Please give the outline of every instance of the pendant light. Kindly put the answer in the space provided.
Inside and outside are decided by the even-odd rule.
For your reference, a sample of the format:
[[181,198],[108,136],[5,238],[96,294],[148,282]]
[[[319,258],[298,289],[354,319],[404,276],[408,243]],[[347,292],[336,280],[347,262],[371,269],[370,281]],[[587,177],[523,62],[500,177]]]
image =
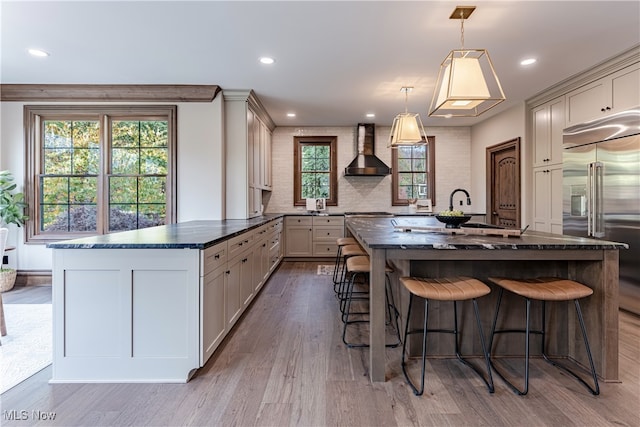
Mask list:
[[401,146],[409,146],[426,144],[426,137],[422,122],[418,113],[409,113],[407,109],[408,93],[413,90],[413,87],[402,87],[401,91],[405,92],[405,112],[397,115],[394,119],[389,138],[388,147],[395,148]]
[[461,19],[461,49],[451,51],[441,65],[428,116],[437,117],[476,117],[505,100],[504,94],[488,53],[486,49],[464,49],[464,21],[475,10],[475,6],[458,6],[451,15],[449,19]]

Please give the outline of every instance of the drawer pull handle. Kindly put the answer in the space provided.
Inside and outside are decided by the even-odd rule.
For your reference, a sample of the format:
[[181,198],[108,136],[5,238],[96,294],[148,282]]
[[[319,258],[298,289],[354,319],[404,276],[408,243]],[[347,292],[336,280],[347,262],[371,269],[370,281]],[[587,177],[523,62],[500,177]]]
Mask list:
[[216,254],[214,257],[215,259],[219,259],[220,258],[220,254]]

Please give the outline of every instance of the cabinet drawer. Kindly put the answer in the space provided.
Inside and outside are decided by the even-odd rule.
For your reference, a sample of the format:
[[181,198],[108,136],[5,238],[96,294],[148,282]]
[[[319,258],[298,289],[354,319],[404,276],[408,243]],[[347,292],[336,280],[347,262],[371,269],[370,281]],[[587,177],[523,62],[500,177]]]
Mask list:
[[270,229],[268,224],[266,224],[261,226],[254,230],[253,231],[254,238],[255,240],[259,240],[265,236],[269,231],[270,233]]
[[280,244],[281,237],[281,233],[275,233],[269,237],[269,247],[272,248],[275,246]]
[[225,242],[218,244],[208,248],[203,251],[203,267],[201,273],[202,275],[206,275],[212,272],[218,268],[226,265],[227,257],[227,242]]
[[248,232],[232,238],[228,240],[228,257],[231,258],[235,256],[250,247],[253,239],[253,232]]
[[268,226],[270,231],[281,232],[283,228],[283,222],[282,218],[280,218],[269,223]]
[[330,243],[314,243],[313,248],[313,256],[326,257],[335,257],[337,253],[338,246],[334,243]]
[[286,220],[286,226],[299,225],[312,226],[312,221],[313,217],[311,216],[292,216],[290,217],[286,217],[285,222]]
[[313,226],[344,226],[344,216],[313,216]]
[[335,244],[336,239],[343,236],[344,228],[342,227],[313,227],[313,241],[329,241]]

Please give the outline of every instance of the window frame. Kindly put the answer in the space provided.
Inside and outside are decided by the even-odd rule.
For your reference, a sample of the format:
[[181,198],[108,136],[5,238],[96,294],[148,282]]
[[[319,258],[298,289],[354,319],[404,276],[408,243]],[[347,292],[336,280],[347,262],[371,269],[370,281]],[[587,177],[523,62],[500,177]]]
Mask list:
[[[81,237],[86,237],[109,234],[108,213],[109,206],[108,179],[112,176],[110,162],[111,157],[110,124],[113,120],[129,119],[136,120],[168,120],[168,151],[166,183],[165,224],[175,223],[177,218],[177,199],[176,195],[177,181],[177,105],[24,105],[24,112],[26,172],[25,177],[25,200],[28,205],[27,212],[29,218],[25,223],[25,244],[40,244]],[[99,143],[100,147],[99,161],[100,169],[98,173],[96,231],[86,232],[75,231],[69,232],[41,232],[40,228],[42,219],[40,214],[39,203],[41,199],[40,177],[42,173],[43,161],[43,147],[42,132],[45,120],[97,120],[100,125]]]
[[[432,203],[432,207],[436,205],[435,174],[435,136],[427,136],[426,152],[427,158],[426,167],[427,165],[427,190],[426,199],[431,199]],[[408,206],[409,202],[407,198],[403,199],[399,197],[399,191],[398,187],[399,181],[398,172],[399,174],[398,161],[398,150],[394,148],[392,151],[392,206]]]
[[337,136],[294,136],[294,178],[293,201],[293,206],[306,206],[306,200],[301,198],[302,178],[302,173],[301,169],[302,161],[302,147],[303,145],[316,143],[330,146],[330,167],[329,176],[330,182],[329,184],[331,197],[326,199],[326,206],[338,206],[338,188],[337,165]]

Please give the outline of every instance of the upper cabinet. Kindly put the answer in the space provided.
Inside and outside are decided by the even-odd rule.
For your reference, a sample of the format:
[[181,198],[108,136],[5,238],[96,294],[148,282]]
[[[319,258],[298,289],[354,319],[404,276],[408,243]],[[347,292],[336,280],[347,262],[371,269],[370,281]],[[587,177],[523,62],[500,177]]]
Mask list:
[[225,192],[226,212],[226,219],[244,219],[262,215],[262,192],[271,190],[271,133],[275,125],[252,90],[223,90],[224,106],[226,169],[226,188]]
[[640,106],[640,64],[634,64],[567,93],[566,98],[566,126],[568,127],[636,107]]
[[532,109],[532,131],[534,159],[533,167],[547,166],[562,162],[562,144],[563,130],[565,126],[565,97],[560,97]]

